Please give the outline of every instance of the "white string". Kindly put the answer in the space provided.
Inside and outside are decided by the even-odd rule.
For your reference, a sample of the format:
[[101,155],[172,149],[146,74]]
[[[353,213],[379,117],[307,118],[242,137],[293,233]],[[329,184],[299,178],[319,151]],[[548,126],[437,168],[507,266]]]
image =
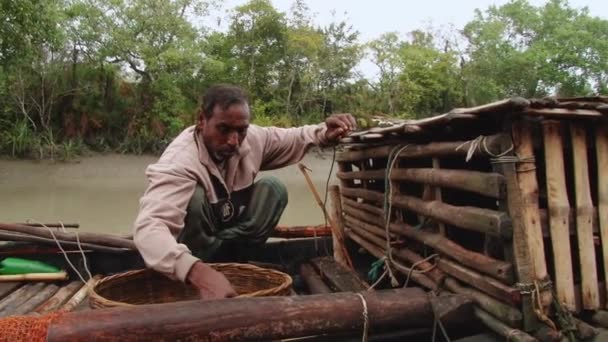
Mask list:
[[363,307],[363,317],[364,321],[363,330],[362,340],[363,342],[367,342],[368,340],[369,321],[367,304],[365,299],[361,293],[356,293],[357,296],[361,299]]
[[[74,272],[76,273],[82,282],[86,285],[88,283],[77,269],[72,263],[68,257],[67,252],[65,251],[56,237],[52,229],[46,225],[42,223],[35,220],[30,220],[36,223],[47,229],[50,233],[58,247],[62,252],[65,259]],[[91,274],[86,265],[87,264],[86,259],[84,255],[84,252],[81,247],[79,239],[77,233],[76,235],[78,248],[79,248],[82,254],[85,268],[90,279],[92,278]],[[61,224],[62,228],[65,229],[62,222]]]
[[[74,232],[76,239],[78,249],[83,259],[83,264],[84,268],[87,273],[89,280],[93,278],[93,277],[89,269],[87,264],[87,260],[79,238],[79,234],[76,232]],[[63,231],[67,233],[67,231],[62,221],[59,221],[60,224]]]
[[[494,154],[494,153],[490,151],[487,145],[487,137],[481,135],[476,138],[472,140],[467,141],[456,147],[456,151],[468,144],[470,144],[466,155],[465,161],[468,162],[472,158],[474,154],[477,150],[481,151],[485,153],[489,156],[495,158],[499,158],[504,156],[513,151],[514,147],[513,144],[506,150],[498,154]],[[480,148],[482,146],[483,150]]]

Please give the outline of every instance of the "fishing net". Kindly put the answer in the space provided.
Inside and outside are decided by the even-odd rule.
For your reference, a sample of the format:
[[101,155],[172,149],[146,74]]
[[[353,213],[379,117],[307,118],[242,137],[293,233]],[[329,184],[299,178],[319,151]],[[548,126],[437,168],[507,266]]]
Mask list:
[[29,342],[42,342],[46,341],[48,329],[52,321],[65,314],[66,312],[61,311],[39,316],[12,316],[0,319],[0,342],[28,341]]

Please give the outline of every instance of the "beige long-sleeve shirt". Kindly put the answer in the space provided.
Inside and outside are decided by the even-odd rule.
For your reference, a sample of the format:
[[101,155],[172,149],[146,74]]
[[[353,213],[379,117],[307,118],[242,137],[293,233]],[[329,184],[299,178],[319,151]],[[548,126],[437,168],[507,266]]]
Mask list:
[[198,183],[204,188],[210,202],[215,204],[218,200],[209,175],[212,175],[221,180],[227,193],[240,190],[251,185],[259,171],[280,168],[300,161],[311,146],[326,144],[325,136],[326,128],[324,124],[285,129],[272,127],[250,126],[247,134],[236,155],[226,161],[224,173],[220,171],[210,157],[200,136],[193,126],[186,129],[167,147],[157,163],[149,165],[145,173],[149,182],[148,187],[140,201],[140,209],[134,225],[134,241],[147,266],[171,277],[184,281],[192,265],[198,260],[184,244],[177,243],[176,237],[183,228],[186,209]]

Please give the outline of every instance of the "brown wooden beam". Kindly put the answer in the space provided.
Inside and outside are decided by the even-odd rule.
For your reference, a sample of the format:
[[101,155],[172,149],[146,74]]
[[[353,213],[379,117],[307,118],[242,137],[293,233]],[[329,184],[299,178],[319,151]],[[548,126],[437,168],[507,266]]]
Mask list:
[[[501,174],[464,170],[437,169],[431,168],[411,168],[409,169],[394,169],[391,173],[391,180],[396,181],[406,181],[425,184],[440,187],[462,190],[496,199],[505,197],[504,178]],[[348,180],[360,179],[363,180],[384,180],[387,172],[383,169],[379,170],[345,172],[339,172],[336,174],[338,178]]]
[[318,275],[311,265],[304,262],[300,267],[300,274],[302,278],[306,284],[311,294],[319,294],[332,293],[331,289],[323,282],[319,274]]
[[369,286],[364,281],[360,279],[354,271],[347,268],[343,265],[336,262],[333,258],[327,257],[318,257],[310,260],[312,265],[320,275],[334,291],[341,292],[349,291],[354,292],[366,290]]
[[[176,339],[226,341],[246,338],[253,340],[269,340],[353,331],[363,331],[365,310],[371,333],[396,329],[431,327],[436,318],[449,325],[451,319],[460,319],[472,316],[472,303],[470,299],[458,295],[438,298],[432,298],[419,288],[392,289],[359,293],[338,293],[303,296],[223,299],[205,302],[195,301],[94,310],[68,313],[52,321],[48,330],[47,341],[112,341],[118,339],[137,341]],[[433,307],[437,313],[437,318],[433,314]]]

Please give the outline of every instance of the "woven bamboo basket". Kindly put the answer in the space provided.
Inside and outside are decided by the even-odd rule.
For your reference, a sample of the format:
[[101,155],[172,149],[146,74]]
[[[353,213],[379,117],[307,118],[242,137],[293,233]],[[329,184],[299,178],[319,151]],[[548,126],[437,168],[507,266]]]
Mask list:
[[[97,309],[101,308],[122,307],[146,304],[154,304],[193,300],[200,299],[198,290],[193,286],[172,280],[161,274],[149,269],[140,269],[112,275],[98,280],[89,291],[89,299],[90,307]],[[224,274],[240,297],[285,296],[291,294],[292,282],[291,277],[284,273],[247,264],[225,263],[208,264],[218,271]]]

